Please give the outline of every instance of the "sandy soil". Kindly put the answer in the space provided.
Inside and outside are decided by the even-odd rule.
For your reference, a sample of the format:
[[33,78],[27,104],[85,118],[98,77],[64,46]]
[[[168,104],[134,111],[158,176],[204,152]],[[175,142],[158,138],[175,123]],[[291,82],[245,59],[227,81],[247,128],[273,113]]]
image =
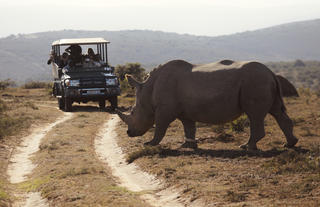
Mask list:
[[[55,126],[71,118],[73,114],[69,113],[64,113],[64,116],[58,119],[53,123],[43,126],[36,127],[30,135],[24,138],[20,146],[15,149],[10,159],[7,172],[9,179],[10,183],[15,184],[20,183],[28,179],[27,177],[32,171],[36,166],[32,163],[31,158],[32,154],[38,151],[41,140],[47,133],[49,131]],[[42,199],[40,193],[33,192],[26,194],[20,194],[18,193],[14,195],[19,198],[17,202],[12,205],[15,206],[24,206],[28,207],[35,206],[41,206],[39,207],[49,206],[46,200]]]
[[133,163],[127,164],[125,160],[125,155],[120,148],[117,143],[117,135],[115,131],[117,125],[119,121],[118,116],[114,115],[105,123],[102,129],[99,133],[95,142],[95,146],[98,157],[105,163],[111,167],[113,175],[119,179],[119,185],[128,189],[135,192],[142,192],[141,198],[148,202],[151,206],[159,206],[176,207],[188,205],[189,206],[201,206],[200,202],[190,204],[186,204],[184,200],[181,199],[181,192],[173,187],[164,189],[163,181],[156,179],[154,176],[142,171]]

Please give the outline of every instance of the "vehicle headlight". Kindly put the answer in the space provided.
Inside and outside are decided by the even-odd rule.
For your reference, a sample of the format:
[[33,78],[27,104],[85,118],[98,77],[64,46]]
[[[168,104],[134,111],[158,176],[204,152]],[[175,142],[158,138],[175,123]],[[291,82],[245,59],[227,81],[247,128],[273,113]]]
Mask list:
[[71,86],[75,87],[80,85],[80,80],[72,80],[69,79],[65,80],[66,87],[67,86]]
[[108,78],[110,79],[106,79],[106,85],[117,85],[118,83],[118,82],[117,78]]
[[104,67],[104,70],[110,73],[114,72],[112,71],[114,70],[110,67]]

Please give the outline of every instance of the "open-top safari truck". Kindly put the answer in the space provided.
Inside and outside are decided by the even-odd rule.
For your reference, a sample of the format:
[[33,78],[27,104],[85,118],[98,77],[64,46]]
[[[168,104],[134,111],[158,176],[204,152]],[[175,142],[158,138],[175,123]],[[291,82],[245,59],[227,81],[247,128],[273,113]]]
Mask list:
[[[114,72],[114,67],[112,67],[108,64],[107,45],[110,42],[100,38],[83,38],[79,39],[61,39],[53,42],[50,59],[48,60],[48,64],[52,64],[52,72],[54,79],[53,94],[58,100],[59,108],[66,111],[72,111],[72,102],[85,103],[89,101],[94,101],[98,102],[100,108],[105,108],[106,100],[110,101],[112,109],[117,108],[117,96],[120,95],[120,88],[118,79]],[[88,53],[84,50],[87,49]]]

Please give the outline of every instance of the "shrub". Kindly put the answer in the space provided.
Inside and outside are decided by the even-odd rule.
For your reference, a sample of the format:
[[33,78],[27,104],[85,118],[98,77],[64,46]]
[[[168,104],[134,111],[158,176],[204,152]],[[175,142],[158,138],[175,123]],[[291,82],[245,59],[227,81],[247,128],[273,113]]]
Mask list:
[[13,129],[13,127],[17,125],[18,124],[19,124],[16,120],[4,114],[0,114],[0,139],[1,139],[5,136],[10,135]]
[[230,126],[232,131],[239,133],[244,131],[245,127],[248,127],[249,125],[249,121],[246,115],[243,115],[241,116],[237,119],[231,122],[231,126]]
[[0,90],[3,90],[11,86],[11,87],[16,86],[15,82],[9,79],[2,81],[0,81]]
[[31,82],[28,82],[22,86],[23,88],[28,89],[44,88],[51,89],[52,87],[52,83],[48,82],[33,81],[29,81]]
[[294,66],[295,67],[305,67],[306,66],[304,62],[303,61],[298,59],[298,60],[295,61]]
[[11,117],[7,115],[4,113],[7,109],[7,107],[5,103],[0,99],[0,140],[4,137],[10,135],[19,127],[23,124],[30,124],[30,122],[28,122],[29,117],[21,116],[23,117]]
[[0,116],[1,114],[1,113],[5,111],[6,109],[7,111],[7,105],[4,103],[5,102],[0,99]]
[[133,75],[137,80],[142,81],[146,75],[145,70],[146,69],[142,68],[140,63],[128,63],[125,65],[117,65],[115,69],[115,72],[116,74],[122,81],[125,80],[125,75],[128,74]]
[[128,79],[123,79],[125,80],[120,80],[120,88],[122,92],[126,92],[126,93],[131,95],[134,96],[135,92],[134,88],[131,86],[129,84],[127,80]]

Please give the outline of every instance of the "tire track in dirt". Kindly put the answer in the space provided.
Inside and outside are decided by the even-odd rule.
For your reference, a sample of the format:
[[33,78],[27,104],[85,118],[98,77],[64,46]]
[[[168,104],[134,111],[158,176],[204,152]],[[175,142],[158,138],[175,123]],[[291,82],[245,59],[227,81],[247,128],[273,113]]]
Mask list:
[[[32,172],[32,170],[37,166],[32,163],[31,158],[32,154],[38,151],[41,140],[47,133],[49,131],[54,127],[59,124],[64,122],[72,118],[73,114],[71,113],[64,113],[63,117],[59,118],[54,122],[44,126],[40,126],[34,129],[31,134],[27,136],[22,139],[22,143],[17,148],[13,150],[12,156],[10,158],[7,173],[8,174],[10,183],[17,184],[27,180],[27,176]],[[20,206],[31,207],[35,206],[44,207],[49,205],[46,200],[41,198],[41,194],[38,192],[33,192],[26,194],[20,194],[18,193],[14,195],[17,197],[22,198],[22,201],[18,201],[13,204],[13,206]]]
[[107,164],[112,170],[112,174],[119,179],[121,186],[126,188],[131,191],[136,192],[142,192],[141,198],[148,202],[150,205],[158,207],[163,206],[169,207],[192,206],[202,206],[199,200],[193,203],[185,202],[181,197],[181,191],[172,187],[171,188],[163,189],[162,181],[147,173],[142,171],[133,163],[127,164],[125,159],[125,155],[117,144],[116,138],[117,136],[115,129],[119,120],[119,119],[116,115],[112,115],[109,120],[105,123],[103,127],[100,131],[95,141],[95,146],[96,152],[100,160]]

